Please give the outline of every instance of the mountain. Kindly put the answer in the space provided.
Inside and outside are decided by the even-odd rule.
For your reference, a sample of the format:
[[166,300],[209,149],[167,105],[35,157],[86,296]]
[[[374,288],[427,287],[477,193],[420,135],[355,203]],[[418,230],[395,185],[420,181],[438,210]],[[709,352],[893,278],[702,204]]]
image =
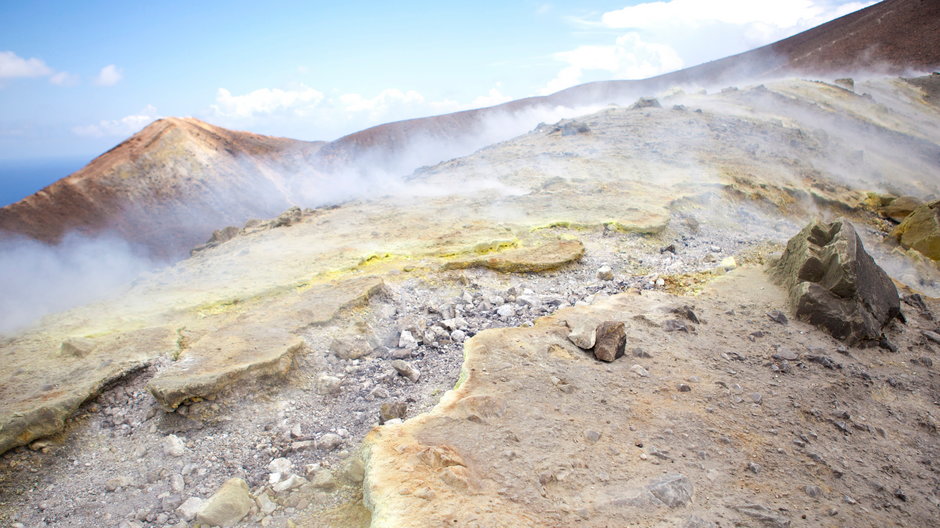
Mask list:
[[177,258],[182,250],[204,240],[208,231],[232,223],[242,223],[250,216],[266,216],[291,205],[288,176],[303,169],[322,143],[271,137],[217,127],[193,118],[167,118],[156,121],[71,175],[20,201],[0,209],[0,232],[14,233],[51,243],[58,242],[67,233],[95,234],[105,231],[112,232],[127,240],[142,244],[156,258]]
[[[146,247],[154,255],[172,258],[184,256],[216,229],[258,216],[269,216],[316,194],[319,178],[354,181],[350,176],[372,171],[405,175],[418,167],[462,155],[529,130],[542,120],[558,120],[557,109],[623,103],[678,85],[724,86],[738,82],[797,74],[834,76],[858,70],[899,73],[911,70],[928,70],[940,66],[940,2],[929,0],[887,0],[776,43],[741,54],[645,80],[596,82],[573,87],[548,96],[528,98],[486,108],[384,124],[328,142],[305,142],[226,130],[194,119],[161,119],[72,175],[19,202],[0,209],[0,230],[54,243],[70,231],[92,234],[108,230]],[[369,185],[367,175],[359,187]]]

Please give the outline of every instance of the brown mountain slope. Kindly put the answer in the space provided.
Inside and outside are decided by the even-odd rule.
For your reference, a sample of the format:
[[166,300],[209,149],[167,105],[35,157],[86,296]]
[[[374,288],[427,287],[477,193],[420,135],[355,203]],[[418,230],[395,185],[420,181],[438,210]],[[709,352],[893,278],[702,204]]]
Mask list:
[[630,102],[637,97],[680,84],[717,85],[796,74],[828,74],[851,73],[858,70],[874,70],[881,73],[899,74],[912,70],[927,71],[940,67],[940,0],[887,0],[775,43],[740,54],[644,80],[604,81],[582,84],[547,96],[526,98],[487,108],[384,124],[349,135],[327,144],[316,157],[328,166],[364,156],[380,160],[392,157],[407,146],[411,137],[448,139],[480,133],[490,117],[504,113],[514,114],[539,106],[571,106],[615,102]]
[[532,126],[539,120],[538,109],[624,102],[679,84],[719,85],[790,74],[833,74],[868,68],[890,73],[940,68],[940,0],[887,0],[776,43],[741,54],[645,80],[592,82],[542,97],[527,98],[492,107],[384,124],[355,133],[326,144],[305,142],[226,130],[190,118],[160,120],[72,175],[19,202],[0,209],[0,233],[9,232],[55,243],[67,232],[95,233],[110,230],[129,240],[143,244],[158,256],[178,257],[205,240],[213,229],[240,223],[252,216],[272,216],[290,205],[291,176],[335,172],[345,166],[374,167],[395,172],[407,172],[421,164],[468,153],[487,142],[479,138],[502,126],[500,119],[510,115]]
[[283,169],[304,165],[306,158],[318,148],[320,144],[234,131],[213,126],[193,118],[165,118],[157,121],[71,175],[16,203],[0,209],[0,230],[54,243],[70,231],[92,234],[108,231],[146,246],[155,257],[175,257],[205,237],[207,232],[221,225],[242,222],[250,215],[267,216],[288,206]]

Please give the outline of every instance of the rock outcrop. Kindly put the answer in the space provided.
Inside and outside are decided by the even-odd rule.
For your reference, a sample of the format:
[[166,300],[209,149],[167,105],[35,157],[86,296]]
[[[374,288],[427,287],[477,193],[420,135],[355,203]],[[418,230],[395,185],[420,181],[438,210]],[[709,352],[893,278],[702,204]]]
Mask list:
[[900,315],[900,302],[896,287],[891,280],[866,251],[852,224],[848,220],[843,219],[830,223],[812,222],[789,241],[782,257],[774,266],[773,272],[778,281],[788,289],[791,307],[798,318],[826,330],[836,338],[851,344],[879,339],[886,324]]
[[541,272],[551,270],[580,259],[584,254],[584,246],[579,240],[559,240],[541,244],[531,247],[506,250],[491,254],[470,257],[449,262],[443,267],[447,269],[462,269],[474,267],[482,267],[502,272]]
[[905,248],[913,249],[936,261],[940,261],[940,200],[922,205],[913,210],[895,230],[893,234]]

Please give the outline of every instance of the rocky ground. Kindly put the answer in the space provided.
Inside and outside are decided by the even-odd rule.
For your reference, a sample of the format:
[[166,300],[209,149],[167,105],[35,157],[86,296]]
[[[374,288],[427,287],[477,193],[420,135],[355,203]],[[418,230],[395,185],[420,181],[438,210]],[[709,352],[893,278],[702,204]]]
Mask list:
[[[9,450],[0,456],[0,523],[12,526],[194,526],[200,523],[251,526],[623,526],[924,526],[938,523],[936,368],[940,331],[936,264],[895,242],[888,194],[866,196],[864,190],[935,198],[937,182],[921,177],[936,148],[936,114],[909,85],[894,80],[872,82],[867,98],[833,84],[795,82],[707,95],[673,95],[664,108],[645,102],[539,128],[517,139],[417,172],[410,181],[416,196],[391,196],[319,210],[292,209],[276,219],[221,231],[191,258],[138,281],[124,296],[48,318],[43,326],[4,341],[2,441]],[[848,346],[794,317],[783,288],[769,281],[764,268],[811,216],[849,216],[871,252],[895,279],[925,294],[901,304],[905,322],[890,322],[882,346]],[[572,341],[570,330],[607,321],[624,323],[627,355],[601,363]],[[859,164],[846,118],[875,140]],[[887,138],[907,149],[903,155],[878,145]],[[467,189],[461,196],[440,191],[455,181]],[[827,154],[847,164],[824,165]]]

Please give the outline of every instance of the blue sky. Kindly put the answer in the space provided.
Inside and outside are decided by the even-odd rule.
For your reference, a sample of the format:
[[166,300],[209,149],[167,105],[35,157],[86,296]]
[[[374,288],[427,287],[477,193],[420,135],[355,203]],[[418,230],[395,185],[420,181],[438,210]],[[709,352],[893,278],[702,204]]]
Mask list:
[[462,2],[289,2],[283,1],[167,2],[38,1],[0,3],[0,161],[29,158],[86,157],[91,160],[160,116],[194,116],[222,126],[302,139],[331,139],[383,122],[495,104],[517,98],[548,93],[587,81],[618,78],[642,78],[711,60],[768,43],[873,3],[836,0],[748,0],[588,1],[565,3],[488,1]]

